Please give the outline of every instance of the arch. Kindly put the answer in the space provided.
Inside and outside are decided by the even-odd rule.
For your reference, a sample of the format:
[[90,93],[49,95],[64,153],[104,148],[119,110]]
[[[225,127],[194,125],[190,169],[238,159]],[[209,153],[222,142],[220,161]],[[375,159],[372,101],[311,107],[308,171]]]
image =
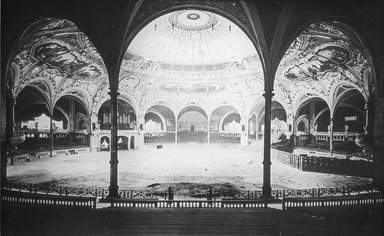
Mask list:
[[[124,100],[120,99],[118,99],[118,112],[117,123],[118,129],[123,130],[136,130],[137,128],[137,115],[133,108],[131,104]],[[99,124],[101,129],[105,129],[109,130],[111,126],[111,120],[112,116],[110,107],[111,99],[108,99],[99,107],[97,115]]]
[[84,126],[80,123],[85,122],[85,128],[89,133],[90,129],[90,123],[88,117],[87,117],[83,114],[78,112],[77,114],[76,112],[74,119],[75,117],[75,130],[79,130],[84,129]]
[[165,105],[161,104],[156,104],[158,105],[154,105],[149,108],[148,109],[145,114],[147,114],[150,112],[154,113],[155,114],[161,119],[163,126],[163,131],[172,131],[176,130],[176,126],[177,126],[174,112],[170,108]]
[[118,139],[117,145],[119,146],[116,148],[120,149],[123,149],[128,150],[129,148],[129,138],[127,136],[123,135],[122,136],[118,136],[117,140]]
[[90,113],[90,109],[91,111],[88,99],[88,96],[86,95],[80,90],[79,90],[74,89],[69,92],[76,92],[74,93],[70,93],[59,96],[56,100],[54,104],[56,107],[57,102],[61,99],[69,98],[74,100],[83,106],[86,112],[85,116],[90,116],[91,112]]
[[88,105],[87,107],[86,101],[83,100],[82,97],[78,96],[75,94],[65,94],[67,95],[60,96],[58,100],[54,104],[56,108],[56,104],[61,100],[67,99],[72,100],[73,100],[79,104],[84,108],[85,112],[85,114],[83,114],[87,117],[90,116],[90,110]]
[[[134,99],[127,95],[120,95],[118,98],[118,102],[121,101],[123,101],[127,103],[132,107],[135,114],[137,114],[137,107],[135,106]],[[96,111],[98,113],[101,107],[105,103],[111,100],[112,99],[108,96],[104,96],[102,99],[97,102]]]
[[155,115],[159,118],[161,122],[160,127],[161,127],[161,131],[167,131],[167,123],[163,115],[159,112],[153,109],[149,109],[145,114],[145,122],[144,127],[146,123],[147,125],[148,120],[153,120],[149,118],[147,121],[146,117],[148,117],[150,113],[151,113]]
[[[216,130],[220,132],[221,130],[222,132],[222,125],[223,121],[228,115],[232,113],[236,113],[240,115],[238,116],[241,116],[238,109],[231,105],[229,105],[225,104],[227,105],[222,105],[218,107],[216,107],[211,113],[209,117],[211,119],[209,120],[210,126],[213,126],[215,121],[219,124],[217,124],[217,128]],[[214,119],[215,117],[216,116],[220,119]],[[214,128],[213,130],[215,130]]]
[[[224,121],[226,121],[228,117],[232,115],[233,122],[234,121],[239,124],[240,126],[241,115],[236,111],[232,111],[230,112],[229,112],[223,116],[219,123],[219,131],[228,131],[225,128],[226,122]],[[241,133],[241,129],[240,129],[238,130],[237,131],[237,132]],[[238,119],[239,121],[237,122],[236,119],[238,115]],[[234,114],[235,116],[234,118],[233,116]]]
[[[312,101],[322,101],[326,103],[329,109],[330,110],[331,110],[330,107],[331,107],[328,101],[323,98],[319,96],[308,96],[308,97],[302,100],[301,101],[296,107],[294,113],[294,117],[298,117],[300,111],[304,106],[308,104]],[[305,96],[305,94],[304,94],[301,96]]]
[[[295,128],[295,132],[296,134],[300,131],[308,133],[310,128],[309,125],[309,120],[307,115],[303,115],[299,117],[298,118],[296,122]],[[305,130],[303,131],[304,130],[299,130],[300,124],[303,124],[303,126]]]
[[190,106],[185,106],[183,109],[182,108],[178,114],[177,119],[179,120],[182,115],[187,112],[191,111],[195,111],[201,113],[208,121],[208,116],[206,111],[202,108],[200,106],[194,105],[188,105]]
[[175,106],[173,103],[174,102],[170,100],[165,97],[160,100],[154,101],[153,101],[145,105],[143,110],[146,111],[150,109],[151,107],[158,106],[163,106],[168,108],[173,114],[174,118],[175,118],[176,111]]
[[368,100],[368,98],[364,96],[365,95],[355,88],[349,88],[337,95],[337,90],[335,90],[334,99],[335,99],[334,104],[334,113],[340,105],[342,103],[354,96],[356,95],[358,96],[360,95],[363,99],[366,104]]
[[100,139],[100,151],[109,151],[110,149],[110,138],[107,136],[102,136]]
[[327,107],[325,108],[318,113],[315,117],[314,122],[314,124],[316,124],[318,119],[321,115],[327,111],[329,111],[329,108]]

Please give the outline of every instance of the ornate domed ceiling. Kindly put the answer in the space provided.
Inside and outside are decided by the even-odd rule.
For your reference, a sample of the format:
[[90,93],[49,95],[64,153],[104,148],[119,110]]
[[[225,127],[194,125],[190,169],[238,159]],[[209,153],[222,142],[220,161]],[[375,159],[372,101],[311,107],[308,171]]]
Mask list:
[[210,65],[233,62],[240,62],[245,58],[257,55],[254,45],[240,28],[225,18],[216,14],[210,12],[194,10],[184,10],[170,13],[162,16],[156,19],[143,28],[137,35],[131,43],[127,52],[133,55],[141,57],[147,60],[178,66],[183,65]]
[[264,88],[262,66],[254,45],[242,30],[236,25],[224,17],[210,12],[195,10],[184,10],[173,12],[162,16],[152,21],[141,30],[132,41],[126,52],[121,68],[119,90],[134,97],[140,97],[142,106],[146,107],[145,103],[167,100],[174,103],[184,104],[191,102],[208,106],[213,103],[231,101],[235,104],[243,104],[246,97],[256,94],[261,95]]

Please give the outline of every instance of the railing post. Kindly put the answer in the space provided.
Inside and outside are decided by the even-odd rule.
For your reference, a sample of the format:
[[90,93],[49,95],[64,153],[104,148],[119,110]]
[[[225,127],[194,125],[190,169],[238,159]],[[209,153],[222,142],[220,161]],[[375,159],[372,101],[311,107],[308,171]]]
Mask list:
[[62,186],[60,186],[59,189],[59,195],[62,196]]
[[65,196],[68,196],[68,187],[65,187]]
[[312,192],[312,196],[314,199],[315,195],[315,189],[313,187]]
[[345,196],[345,186],[343,184],[342,189],[343,196]]
[[207,192],[207,200],[210,201],[212,200],[212,187],[210,186],[209,190]]
[[133,190],[131,190],[130,193],[130,198],[133,199]]
[[170,201],[175,199],[174,198],[174,197],[171,186],[169,186],[168,190],[168,194],[169,194],[168,198]]
[[318,197],[320,197],[320,193],[321,195],[320,190],[321,188],[318,188]]
[[350,188],[348,184],[347,186],[347,192],[349,196],[350,194]]

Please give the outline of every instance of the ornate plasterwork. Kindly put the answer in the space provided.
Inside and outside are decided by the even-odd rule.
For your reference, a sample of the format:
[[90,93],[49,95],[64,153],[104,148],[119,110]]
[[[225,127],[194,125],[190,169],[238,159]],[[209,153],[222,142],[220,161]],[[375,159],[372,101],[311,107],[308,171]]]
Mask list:
[[48,103],[53,105],[62,97],[67,95],[82,94],[80,97],[88,110],[101,80],[105,80],[107,76],[106,70],[101,58],[96,49],[84,34],[70,21],[61,19],[47,19],[48,23],[27,39],[25,43],[16,56],[13,63],[20,71],[19,75],[15,78],[14,89],[16,97],[23,88],[41,80],[50,88],[50,93],[54,96],[46,96],[49,100]]
[[[359,45],[355,45],[342,31],[330,24],[324,22],[310,25],[299,37],[294,40],[281,61],[276,74],[276,78],[274,90],[283,101],[290,105],[295,113],[303,101],[303,94],[308,97],[317,97],[322,99],[334,110],[337,103],[334,98],[335,88],[341,84],[349,84],[355,89],[362,93],[363,97],[367,99],[371,90],[367,75],[371,70],[368,61],[362,54],[363,49]],[[288,95],[282,96],[278,91],[288,91]]]
[[[163,15],[148,23],[135,37],[131,42],[128,49],[129,53],[145,58],[146,61],[154,61],[166,64],[175,65],[176,67],[183,66],[198,66],[234,62],[239,62],[243,59],[257,54],[256,49],[248,37],[236,24],[221,16],[210,12],[198,10],[182,10]],[[142,67],[145,69],[148,65],[143,63]]]

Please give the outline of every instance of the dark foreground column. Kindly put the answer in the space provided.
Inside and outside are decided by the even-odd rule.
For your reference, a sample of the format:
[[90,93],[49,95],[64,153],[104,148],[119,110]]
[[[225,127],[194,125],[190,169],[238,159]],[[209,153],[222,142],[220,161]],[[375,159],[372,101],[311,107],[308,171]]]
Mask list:
[[119,197],[118,190],[118,165],[117,144],[118,140],[117,131],[117,112],[118,102],[117,98],[119,94],[117,90],[117,88],[111,88],[109,94],[111,97],[111,128],[110,155],[111,153],[110,160],[110,179],[109,194],[108,198],[117,198]]
[[265,117],[264,138],[264,150],[263,171],[263,183],[262,192],[263,198],[272,198],[271,193],[271,182],[270,184],[271,176],[271,122],[271,107],[273,94],[272,91],[264,91],[266,92],[262,95],[265,97]]
[[50,141],[50,157],[52,157],[53,147],[53,108],[51,112],[50,110],[49,118],[50,116],[50,135],[49,133]]
[[332,158],[333,156],[333,123],[334,119],[331,115],[330,120],[330,126],[329,130],[330,136],[330,154]]
[[[5,186],[7,183],[7,164],[9,152],[13,150],[14,146],[11,146],[10,138],[14,136],[14,131],[15,125],[14,120],[14,108],[16,104],[16,99],[13,93],[13,90],[8,87],[2,91],[6,91],[5,96],[2,96],[2,105],[5,111],[2,115],[1,113],[1,118],[5,120],[6,126],[5,133],[2,133],[1,152],[1,186]],[[7,102],[4,105],[3,101]]]

